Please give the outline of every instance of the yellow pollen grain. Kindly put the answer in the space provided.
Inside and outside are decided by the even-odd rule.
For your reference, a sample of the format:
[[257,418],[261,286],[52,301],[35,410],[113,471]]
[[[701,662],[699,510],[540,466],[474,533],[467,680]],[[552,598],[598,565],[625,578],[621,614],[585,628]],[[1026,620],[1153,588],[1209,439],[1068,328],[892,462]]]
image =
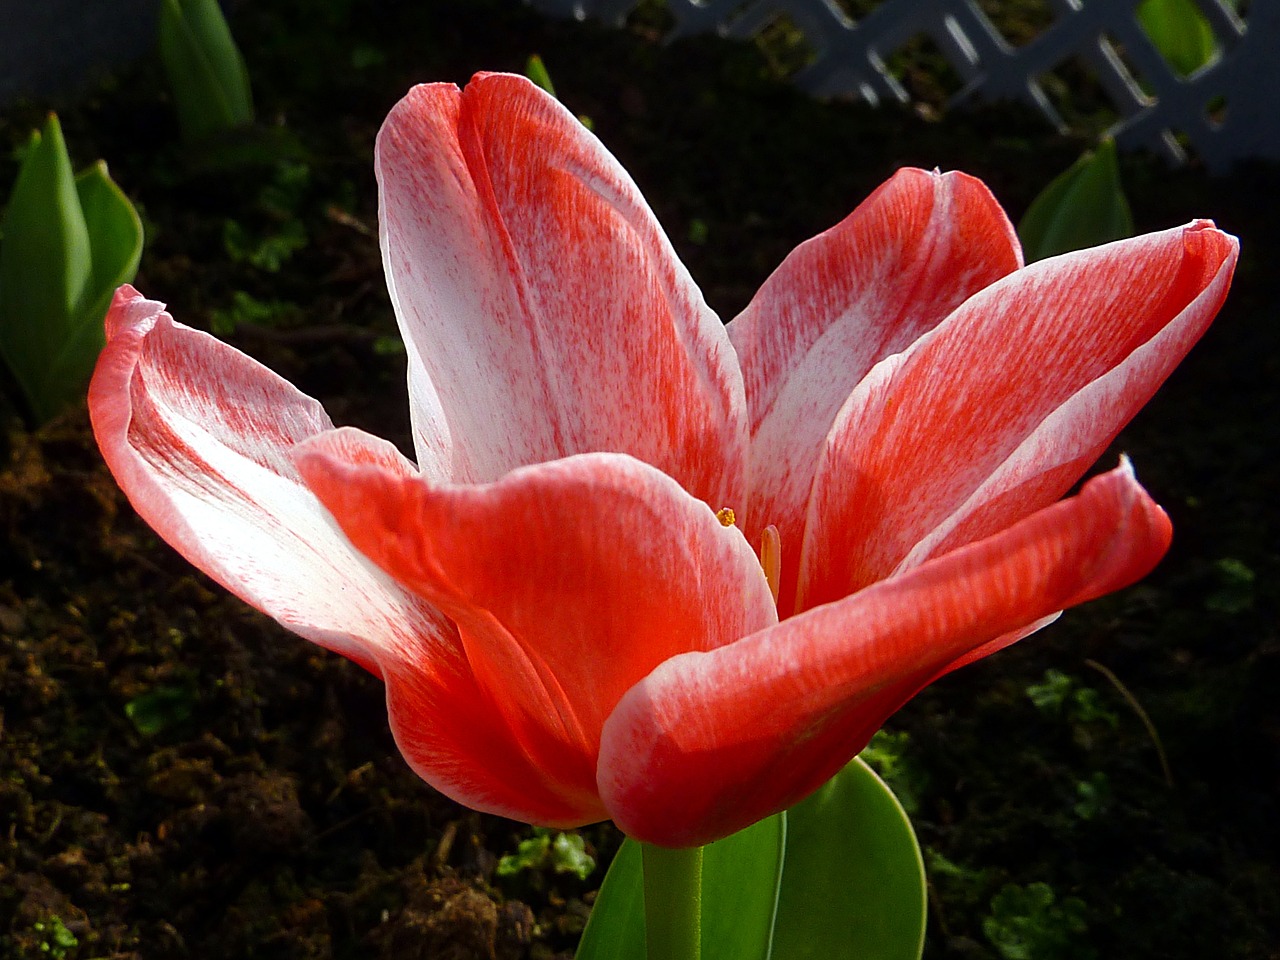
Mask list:
[[715,514],[721,525],[726,527],[733,526],[736,521],[736,516],[734,511],[728,507],[724,507]]

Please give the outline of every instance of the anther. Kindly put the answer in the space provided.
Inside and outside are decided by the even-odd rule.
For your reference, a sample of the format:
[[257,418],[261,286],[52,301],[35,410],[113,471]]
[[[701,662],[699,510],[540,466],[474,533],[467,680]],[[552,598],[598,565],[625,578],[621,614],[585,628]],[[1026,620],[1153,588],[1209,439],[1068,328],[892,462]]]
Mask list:
[[771,524],[762,530],[759,557],[773,599],[776,605],[779,593],[781,562],[781,551],[780,536],[776,526]]

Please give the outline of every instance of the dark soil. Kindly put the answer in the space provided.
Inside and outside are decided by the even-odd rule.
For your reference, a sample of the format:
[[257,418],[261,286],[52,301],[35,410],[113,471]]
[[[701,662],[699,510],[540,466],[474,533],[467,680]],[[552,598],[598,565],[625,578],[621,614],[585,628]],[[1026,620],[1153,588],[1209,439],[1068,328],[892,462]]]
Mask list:
[[[387,733],[381,685],[355,666],[291,636],[193,571],[132,514],[104,469],[79,408],[35,434],[9,418],[0,489],[0,956],[18,958],[515,958],[570,956],[619,835],[607,824],[582,831],[601,865],[585,879],[536,867],[503,877],[494,868],[530,828],[458,808],[409,773]],[[927,850],[933,896],[928,958],[1280,959],[1280,636],[1280,528],[1276,508],[1280,353],[1276,261],[1280,254],[1280,175],[1260,166],[1217,181],[1140,156],[1124,158],[1124,179],[1143,231],[1207,215],[1243,238],[1244,255],[1230,301],[1209,335],[1118,443],[1177,524],[1173,552],[1144,584],[1073,613],[1032,640],[938,683],[894,718],[879,751]],[[625,31],[542,20],[512,0],[381,2],[375,19],[350,0],[266,0],[237,8],[232,24],[250,62],[264,134],[239,144],[240,160],[181,151],[158,64],[146,61],[65,102],[19,105],[0,118],[0,143],[18,145],[51,105],[60,111],[77,167],[101,155],[146,217],[149,241],[137,285],[191,325],[212,327],[324,402],[335,418],[408,444],[403,369],[378,261],[371,144],[381,117],[413,81],[466,79],[476,69],[522,70],[528,53],[542,53],[565,103],[586,116],[638,180],[714,307],[730,318],[794,244],[835,222],[900,164],[961,168],[984,177],[1014,214],[1086,144],[1048,133],[1036,117],[1007,106],[953,113],[811,102],[777,79],[759,48],[701,39],[664,47],[644,16]],[[3,161],[0,184],[9,184],[17,164]]]

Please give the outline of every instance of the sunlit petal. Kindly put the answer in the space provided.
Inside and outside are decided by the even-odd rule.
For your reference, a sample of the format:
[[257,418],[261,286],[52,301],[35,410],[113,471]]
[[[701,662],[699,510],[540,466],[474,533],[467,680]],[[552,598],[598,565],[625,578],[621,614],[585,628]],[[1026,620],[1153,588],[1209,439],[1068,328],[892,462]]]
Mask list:
[[593,135],[558,102],[521,77],[481,74],[462,91],[448,83],[418,86],[393,109],[377,141],[382,242],[389,287],[410,354],[412,410],[419,461],[428,476],[463,482],[492,481],[515,467],[590,451],[627,452],[663,470],[708,504],[743,503],[745,424],[741,377],[724,328],[706,304],[631,179]]
[[963,656],[1055,612],[1125,586],[1149,571],[1167,549],[1171,530],[1167,519],[1124,466],[1089,482],[1079,496],[1044,509],[1011,528],[834,603],[794,617],[728,647],[676,657],[664,663],[623,698],[605,728],[600,757],[600,792],[616,822],[631,837],[670,846],[698,845],[726,835],[800,800],[844,766],[894,710]]
[[478,685],[514,741],[567,800],[589,810],[583,821],[608,816],[596,799],[595,762],[602,722],[627,689],[666,659],[689,650],[711,650],[776,621],[771,595],[756,555],[741,534],[663,473],[622,454],[590,454],[520,469],[489,485],[440,486],[386,467],[382,454],[363,435],[339,430],[308,443],[297,454],[303,476],[360,550],[400,583],[440,608],[456,623]]
[[828,438],[809,508],[800,585],[802,609],[830,602],[935,553],[993,533],[1057,499],[1071,487],[1155,391],[1208,326],[1226,294],[1239,247],[1235,239],[1203,222],[1039,262],[976,294],[910,350],[877,366],[855,390]]
[[963,174],[903,169],[881,187],[840,224],[799,246],[767,281],[746,310],[729,324],[730,337],[739,354],[745,379],[751,431],[749,459],[752,495],[745,531],[755,541],[765,525],[777,525],[784,550],[780,609],[787,614],[792,608],[809,495],[825,439],[849,394],[875,363],[906,348],[951,313],[967,297],[1021,266],[1021,251],[1010,222],[982,182]]

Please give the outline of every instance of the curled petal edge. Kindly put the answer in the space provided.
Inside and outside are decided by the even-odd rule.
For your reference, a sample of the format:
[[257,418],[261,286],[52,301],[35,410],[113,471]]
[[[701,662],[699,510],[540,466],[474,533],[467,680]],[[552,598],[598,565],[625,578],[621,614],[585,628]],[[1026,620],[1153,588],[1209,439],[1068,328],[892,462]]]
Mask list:
[[140,516],[190,562],[239,597],[302,637],[348,657],[380,677],[383,661],[394,652],[417,651],[440,633],[439,617],[366,562],[349,544],[325,509],[305,487],[290,460],[290,450],[302,440],[333,429],[320,404],[250,358],[213,337],[175,322],[161,303],[146,299],[128,284],[117,291],[106,319],[107,343],[99,359],[89,391],[89,409],[96,440],[112,474]]
[[717,651],[682,655],[663,663],[624,697],[605,725],[598,776],[602,798],[621,830],[640,840],[672,847],[699,845],[723,837],[801,800],[837,772],[895,710],[965,655],[1066,608],[1126,586],[1147,573],[1166,551],[1172,534],[1168,518],[1143,490],[1127,462],[1087,483],[1079,495],[1040,511],[1008,529],[834,603],[814,609]]

